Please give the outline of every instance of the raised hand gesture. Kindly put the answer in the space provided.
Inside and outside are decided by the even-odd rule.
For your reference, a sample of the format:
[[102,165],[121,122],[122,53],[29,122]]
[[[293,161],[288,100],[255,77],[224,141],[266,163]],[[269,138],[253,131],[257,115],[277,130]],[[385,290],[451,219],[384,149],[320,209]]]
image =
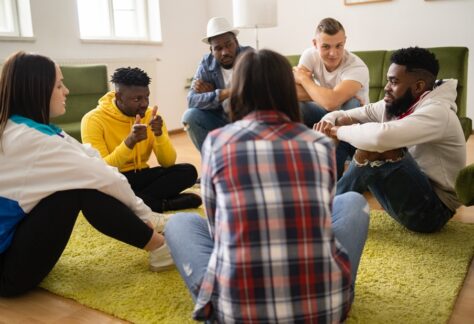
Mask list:
[[137,114],[136,117],[135,122],[128,136],[124,141],[127,146],[131,149],[139,142],[145,140],[147,137],[147,125],[141,123],[141,118],[139,114]]
[[157,137],[162,135],[162,131],[163,121],[161,117],[162,116],[157,115],[158,107],[155,105],[153,108],[152,113],[152,117],[149,125],[150,125],[153,132],[156,137],[157,135]]

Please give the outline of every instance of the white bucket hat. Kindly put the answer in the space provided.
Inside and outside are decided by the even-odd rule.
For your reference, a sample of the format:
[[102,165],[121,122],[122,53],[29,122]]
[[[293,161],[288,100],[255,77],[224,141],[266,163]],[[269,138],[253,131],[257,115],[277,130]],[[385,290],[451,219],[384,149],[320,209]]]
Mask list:
[[234,29],[227,20],[223,17],[214,17],[209,20],[209,21],[207,25],[207,32],[206,37],[201,40],[205,43],[210,45],[209,38],[213,37],[230,32],[231,32],[235,35],[239,34],[239,29]]

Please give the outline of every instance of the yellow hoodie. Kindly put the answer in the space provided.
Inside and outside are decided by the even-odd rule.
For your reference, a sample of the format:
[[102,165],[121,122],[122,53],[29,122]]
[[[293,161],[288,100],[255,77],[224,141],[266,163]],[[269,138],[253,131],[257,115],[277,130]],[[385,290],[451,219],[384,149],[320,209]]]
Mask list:
[[[132,150],[125,145],[124,141],[129,134],[136,118],[124,115],[115,104],[115,92],[111,91],[99,99],[98,106],[89,112],[82,118],[81,125],[81,135],[83,143],[90,143],[100,154],[107,164],[116,167],[122,172],[133,170],[138,170],[149,167],[148,162],[152,149],[159,164],[164,167],[174,165],[176,160],[176,152],[169,138],[167,130],[163,120],[162,136],[156,137],[149,126],[147,129],[147,139],[137,143]],[[149,124],[152,112],[152,108],[148,107],[144,118],[140,121],[144,124]]]

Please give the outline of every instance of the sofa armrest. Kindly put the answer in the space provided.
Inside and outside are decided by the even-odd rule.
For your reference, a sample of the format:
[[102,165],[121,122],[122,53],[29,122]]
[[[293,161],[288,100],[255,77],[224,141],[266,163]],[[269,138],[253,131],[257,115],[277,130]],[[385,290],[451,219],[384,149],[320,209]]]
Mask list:
[[466,117],[459,117],[460,122],[462,127],[466,142],[468,140],[472,132],[472,121],[470,118]]
[[466,206],[470,206],[474,205],[474,163],[467,166],[460,171],[456,179],[455,186],[456,193],[460,201]]

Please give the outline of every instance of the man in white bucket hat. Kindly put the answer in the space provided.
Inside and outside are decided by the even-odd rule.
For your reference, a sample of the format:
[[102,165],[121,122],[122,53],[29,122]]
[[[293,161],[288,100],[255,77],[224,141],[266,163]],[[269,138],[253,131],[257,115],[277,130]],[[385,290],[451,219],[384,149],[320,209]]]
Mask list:
[[240,53],[250,48],[240,46],[236,37],[239,31],[231,26],[229,22],[223,17],[213,17],[208,21],[206,37],[202,39],[203,42],[210,45],[210,52],[203,57],[194,76],[188,96],[188,109],[184,114],[182,118],[183,125],[196,148],[200,151],[202,144],[208,133],[214,129],[219,128],[229,123],[229,120],[227,115],[229,91],[233,68],[237,57]]

